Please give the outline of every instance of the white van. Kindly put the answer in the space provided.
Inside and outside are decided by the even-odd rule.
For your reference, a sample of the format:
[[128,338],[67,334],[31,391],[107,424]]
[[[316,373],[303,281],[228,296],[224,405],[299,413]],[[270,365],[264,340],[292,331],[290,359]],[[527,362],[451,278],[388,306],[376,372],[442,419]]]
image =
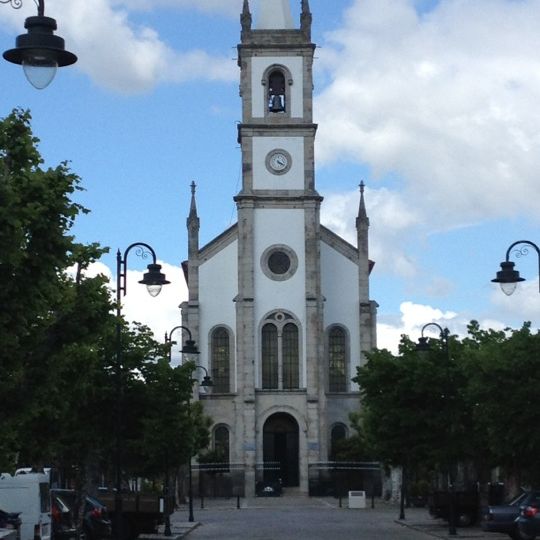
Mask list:
[[0,508],[8,512],[19,512],[22,523],[20,531],[20,540],[51,540],[51,529],[49,479],[48,475],[43,473],[31,473],[12,476],[8,473],[0,473]]

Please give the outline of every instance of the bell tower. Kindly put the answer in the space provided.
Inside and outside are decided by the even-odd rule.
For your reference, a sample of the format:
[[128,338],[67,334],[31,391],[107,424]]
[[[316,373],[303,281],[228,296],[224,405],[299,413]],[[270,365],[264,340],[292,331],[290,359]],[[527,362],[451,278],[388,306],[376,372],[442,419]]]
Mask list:
[[[238,46],[238,63],[241,70],[240,94],[242,101],[242,123],[237,127],[242,156],[242,188],[235,198],[238,211],[238,233],[237,360],[239,373],[243,379],[240,387],[244,404],[243,423],[246,464],[253,465],[256,453],[260,457],[263,452],[262,443],[256,436],[265,421],[266,415],[279,401],[298,425],[308,426],[300,440],[300,470],[307,471],[307,463],[320,460],[326,453],[325,401],[323,323],[323,300],[321,292],[320,207],[322,199],[315,189],[314,168],[314,144],[317,127],[313,122],[313,82],[312,69],[315,46],[311,41],[311,16],[308,0],[301,0],[300,28],[295,28],[291,17],[290,0],[261,0],[259,16],[254,26],[248,0],[244,0],[241,18],[241,42]],[[298,351],[293,354],[297,379],[287,381],[287,353],[282,346],[286,339],[287,319],[297,332]],[[276,329],[275,346],[278,351],[274,360],[266,348],[265,321],[272,321],[267,326]],[[306,472],[300,474],[300,486],[306,489]]]
[[277,195],[281,197],[306,196],[314,195],[313,150],[316,128],[312,117],[313,89],[312,66],[315,46],[311,41],[311,16],[307,0],[302,1],[301,28],[292,28],[289,0],[261,0],[259,19],[253,29],[249,4],[246,0],[241,18],[242,24],[241,43],[238,47],[238,62],[241,72],[242,122],[239,126],[239,141],[242,147],[243,175],[242,191],[238,196],[251,195],[262,196]]

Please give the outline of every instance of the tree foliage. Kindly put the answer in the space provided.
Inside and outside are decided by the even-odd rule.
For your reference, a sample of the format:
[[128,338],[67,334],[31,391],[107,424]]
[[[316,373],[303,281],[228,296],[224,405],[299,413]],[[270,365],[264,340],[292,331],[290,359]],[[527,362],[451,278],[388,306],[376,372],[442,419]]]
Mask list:
[[367,442],[379,459],[390,465],[443,469],[456,462],[474,463],[479,470],[502,465],[509,473],[522,472],[531,483],[538,481],[539,467],[535,458],[540,450],[540,437],[536,429],[536,412],[540,406],[540,333],[531,331],[530,324],[525,324],[521,329],[501,331],[481,330],[477,322],[472,321],[468,328],[468,336],[461,340],[451,336],[448,355],[441,340],[432,339],[430,353],[418,353],[413,342],[403,335],[397,357],[386,350],[378,350],[368,355],[368,363],[359,369],[355,380],[360,384],[363,400],[362,425]]
[[[135,475],[164,473],[164,452],[168,451],[172,466],[207,443],[209,420],[203,416],[200,406],[187,407],[193,383],[190,367],[173,368],[168,362],[166,349],[154,340],[148,328],[117,319],[107,280],[103,276],[87,277],[84,270],[107,250],[97,244],[83,245],[76,242],[71,232],[77,216],[88,211],[72,199],[81,188],[79,177],[70,171],[67,162],[46,170],[37,148],[38,140],[32,135],[29,112],[16,110],[0,122],[0,293],[0,380],[2,384],[0,395],[0,468],[11,471],[16,465],[51,465],[75,474],[77,483],[83,485],[87,468],[93,466],[112,475],[118,404],[122,405],[120,436],[125,445],[122,457],[125,473]],[[121,328],[122,353],[120,371],[117,361],[116,324]]]

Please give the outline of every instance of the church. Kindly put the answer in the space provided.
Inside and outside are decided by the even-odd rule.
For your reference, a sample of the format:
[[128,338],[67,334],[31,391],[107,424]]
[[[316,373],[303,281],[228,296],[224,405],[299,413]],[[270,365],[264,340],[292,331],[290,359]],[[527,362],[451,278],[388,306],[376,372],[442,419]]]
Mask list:
[[254,22],[249,0],[244,0],[241,16],[241,36],[238,52],[242,119],[237,129],[242,159],[242,186],[234,198],[237,209],[237,222],[204,246],[199,245],[199,221],[194,183],[187,222],[188,258],[183,266],[188,288],[188,300],[182,303],[182,324],[189,329],[200,351],[198,363],[207,369],[213,381],[212,392],[201,396],[206,414],[212,418],[212,448],[222,451],[226,462],[242,465],[245,472],[245,496],[253,495],[264,464],[278,464],[281,485],[307,494],[309,465],[331,460],[333,442],[350,434],[349,414],[360,409],[358,386],[352,382],[357,366],[365,361],[364,353],[376,347],[376,302],[369,297],[369,278],[373,266],[368,253],[368,221],[362,184],[356,224],[357,246],[352,245],[320,223],[320,210],[323,199],[316,190],[314,149],[317,125],[313,123],[313,65],[315,46],[311,40],[312,14],[307,0],[302,0],[299,25],[293,23],[290,0],[261,0],[258,16]]

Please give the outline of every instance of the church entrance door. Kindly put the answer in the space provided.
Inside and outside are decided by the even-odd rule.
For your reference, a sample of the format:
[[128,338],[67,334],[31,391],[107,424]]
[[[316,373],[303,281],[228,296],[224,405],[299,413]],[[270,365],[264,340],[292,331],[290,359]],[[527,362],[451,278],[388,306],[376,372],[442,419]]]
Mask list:
[[278,475],[282,482],[282,487],[293,487],[299,485],[299,428],[295,419],[287,413],[276,413],[268,418],[264,425],[263,432],[263,460],[265,464],[265,480],[276,480],[275,475],[275,467],[279,466],[279,471]]

